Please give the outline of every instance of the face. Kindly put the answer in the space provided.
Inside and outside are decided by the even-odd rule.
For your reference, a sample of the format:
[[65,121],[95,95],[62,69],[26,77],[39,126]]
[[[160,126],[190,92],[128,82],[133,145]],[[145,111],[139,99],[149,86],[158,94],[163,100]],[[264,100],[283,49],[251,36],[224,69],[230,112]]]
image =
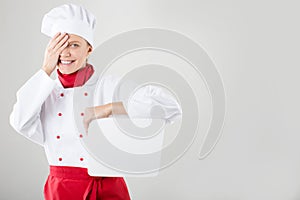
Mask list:
[[86,40],[79,36],[72,34],[68,34],[69,36],[68,42],[69,44],[61,53],[59,57],[58,63],[57,65],[60,72],[64,74],[70,74],[77,71],[78,70],[86,65],[86,60],[89,55],[92,51],[92,47],[90,46]]

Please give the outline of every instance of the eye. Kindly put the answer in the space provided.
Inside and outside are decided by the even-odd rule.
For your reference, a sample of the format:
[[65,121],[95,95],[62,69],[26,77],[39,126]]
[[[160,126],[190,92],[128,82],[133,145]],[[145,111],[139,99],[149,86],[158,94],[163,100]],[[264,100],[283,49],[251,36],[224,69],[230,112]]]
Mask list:
[[75,43],[71,44],[70,43],[70,47],[74,48],[79,47],[79,44]]

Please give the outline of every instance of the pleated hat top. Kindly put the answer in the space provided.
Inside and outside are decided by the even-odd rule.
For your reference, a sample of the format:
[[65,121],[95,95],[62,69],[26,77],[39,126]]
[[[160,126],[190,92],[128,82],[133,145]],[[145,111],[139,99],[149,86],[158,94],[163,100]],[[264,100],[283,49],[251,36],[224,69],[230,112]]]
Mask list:
[[73,4],[66,4],[59,6],[52,9],[47,13],[44,16],[42,21],[41,32],[50,37],[53,37],[56,33],[61,32],[65,32],[70,34],[74,34],[80,36],[86,40],[91,46],[94,46],[94,34],[96,22],[96,19],[94,15],[82,6]]

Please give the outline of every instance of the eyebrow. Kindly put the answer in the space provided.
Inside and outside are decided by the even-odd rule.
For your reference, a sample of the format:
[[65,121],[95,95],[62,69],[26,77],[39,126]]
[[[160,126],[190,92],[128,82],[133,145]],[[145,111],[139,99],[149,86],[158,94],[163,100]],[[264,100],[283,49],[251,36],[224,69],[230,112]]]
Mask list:
[[82,43],[79,41],[73,40],[75,41],[69,41],[69,43]]

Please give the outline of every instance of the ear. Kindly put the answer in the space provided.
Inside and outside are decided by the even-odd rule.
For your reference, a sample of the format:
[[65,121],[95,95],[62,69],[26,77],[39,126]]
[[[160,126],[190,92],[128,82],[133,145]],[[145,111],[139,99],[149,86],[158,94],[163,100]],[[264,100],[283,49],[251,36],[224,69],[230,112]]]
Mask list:
[[88,56],[92,53],[93,49],[93,48],[90,44],[88,47],[87,57]]

